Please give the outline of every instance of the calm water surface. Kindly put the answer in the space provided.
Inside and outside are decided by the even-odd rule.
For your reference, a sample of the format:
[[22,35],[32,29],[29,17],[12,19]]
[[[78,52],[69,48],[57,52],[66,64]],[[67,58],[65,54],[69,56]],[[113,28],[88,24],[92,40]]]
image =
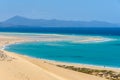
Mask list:
[[117,37],[114,36],[113,38],[111,35],[110,39],[111,38],[117,39],[116,40],[107,42],[90,43],[76,43],[60,41],[61,42],[32,42],[17,44],[10,45],[5,48],[7,50],[13,52],[17,52],[17,53],[26,55],[38,58],[40,58],[52,60],[65,62],[80,63],[85,64],[98,65],[103,66],[116,67],[120,67],[120,37],[117,36]]

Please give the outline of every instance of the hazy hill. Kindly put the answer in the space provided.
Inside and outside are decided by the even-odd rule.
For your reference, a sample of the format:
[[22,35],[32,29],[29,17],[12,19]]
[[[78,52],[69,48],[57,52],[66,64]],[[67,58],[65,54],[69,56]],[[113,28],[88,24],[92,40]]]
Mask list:
[[88,22],[82,21],[72,21],[58,20],[53,19],[53,20],[38,19],[31,19],[19,16],[15,16],[5,21],[0,23],[0,26],[3,27],[11,27],[15,26],[19,27],[20,26],[35,27],[116,27],[119,25],[110,23],[98,21],[92,21]]

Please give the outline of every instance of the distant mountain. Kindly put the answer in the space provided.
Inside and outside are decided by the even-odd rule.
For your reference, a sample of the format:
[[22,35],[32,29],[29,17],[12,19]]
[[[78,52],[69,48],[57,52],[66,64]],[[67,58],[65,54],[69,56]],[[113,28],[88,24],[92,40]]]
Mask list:
[[38,19],[31,19],[19,16],[15,16],[5,21],[0,23],[0,27],[11,27],[15,26],[19,27],[20,26],[35,27],[118,27],[118,25],[117,24],[107,23],[109,22],[94,21],[87,22],[83,21],[72,21],[58,20],[54,19],[52,20]]

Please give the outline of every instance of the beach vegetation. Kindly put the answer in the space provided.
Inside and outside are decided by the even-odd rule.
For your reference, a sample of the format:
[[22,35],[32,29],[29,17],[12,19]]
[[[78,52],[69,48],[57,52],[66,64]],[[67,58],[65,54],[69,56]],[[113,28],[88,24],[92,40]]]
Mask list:
[[62,65],[58,65],[56,66],[60,67],[71,70],[84,73],[97,76],[108,79],[109,80],[120,80],[120,73],[114,71],[106,70],[100,70],[87,68],[83,68],[72,66]]

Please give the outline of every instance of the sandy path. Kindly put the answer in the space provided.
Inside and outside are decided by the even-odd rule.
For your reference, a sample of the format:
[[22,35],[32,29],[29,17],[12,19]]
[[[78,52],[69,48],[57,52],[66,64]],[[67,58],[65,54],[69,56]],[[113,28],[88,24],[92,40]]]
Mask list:
[[[34,59],[27,57],[26,57],[19,55],[8,52],[5,52],[10,56],[17,58],[12,60],[13,61],[4,61],[0,62],[0,70],[1,68],[4,73],[5,74],[0,74],[3,76],[1,77],[0,77],[1,79],[6,80],[107,80],[99,77],[98,77],[82,73],[69,70],[57,67],[53,65],[47,63],[41,60]],[[6,76],[6,73],[8,77],[4,77]]]

